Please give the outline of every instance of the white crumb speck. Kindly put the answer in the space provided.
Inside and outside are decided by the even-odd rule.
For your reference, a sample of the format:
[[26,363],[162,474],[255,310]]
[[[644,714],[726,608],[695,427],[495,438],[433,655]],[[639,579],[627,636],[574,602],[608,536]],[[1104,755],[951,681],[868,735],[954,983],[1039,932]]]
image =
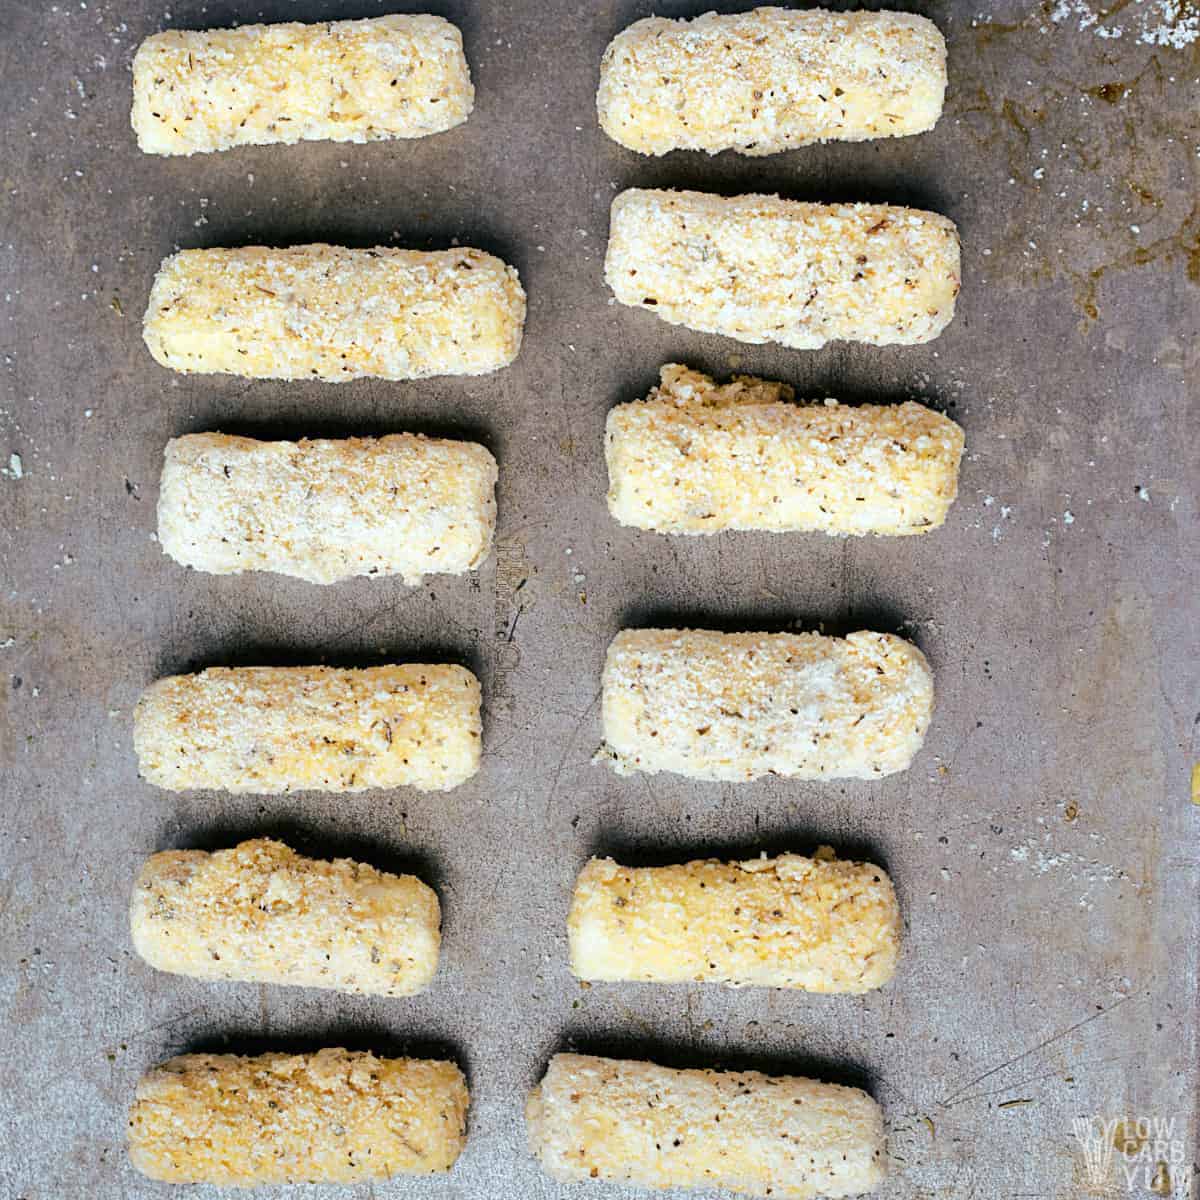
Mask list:
[[[1200,39],[1200,15],[1190,0],[1127,0],[1119,5],[1111,6],[1101,15],[1088,0],[1057,0],[1049,14],[1050,21],[1056,25],[1071,24],[1080,32],[1090,31],[1094,36],[1103,39],[1118,39],[1129,32],[1141,44],[1183,49]],[[1050,32],[1048,27],[1043,26],[1041,32]]]

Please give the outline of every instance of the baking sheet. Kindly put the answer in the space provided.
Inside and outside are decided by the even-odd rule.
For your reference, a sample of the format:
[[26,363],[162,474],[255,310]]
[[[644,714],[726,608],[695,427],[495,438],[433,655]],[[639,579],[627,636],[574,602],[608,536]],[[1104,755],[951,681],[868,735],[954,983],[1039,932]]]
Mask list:
[[[808,149],[768,159],[682,155],[645,160],[604,139],[593,116],[598,60],[611,35],[652,8],[643,0],[420,4],[462,26],[478,101],[466,126],[423,142],[257,148],[183,160],[141,157],[128,130],[129,62],[139,40],[160,28],[364,16],[411,7],[392,3],[0,2],[0,353],[0,791],[6,823],[0,881],[0,1195],[28,1199],[165,1195],[131,1171],[123,1150],[125,1112],[140,1072],[180,1051],[334,1045],[451,1051],[470,1074],[470,1145],[449,1177],[349,1189],[344,1195],[523,1199],[561,1195],[525,1153],[521,1104],[552,1052],[567,1045],[689,1063],[747,1064],[863,1083],[886,1105],[894,1166],[885,1197],[1191,1195],[1195,1137],[1197,854],[1187,772],[1197,756],[1197,176],[1198,56],[1194,9],[1135,0],[1096,18],[1085,2],[919,5],[949,36],[951,84],[944,120],[922,138]],[[743,370],[790,381],[801,395],[932,401],[968,431],[960,499],[943,530],[922,539],[854,541],[760,535],[670,540],[618,528],[604,509],[603,420],[611,404],[642,395],[673,359],[722,375]],[[611,304],[601,278],[609,201],[628,185],[779,191],[794,198],[898,201],[942,210],[962,227],[965,281],[957,320],[929,347],[792,352],[695,334]],[[913,636],[931,659],[940,693],[933,729],[912,771],[876,783],[704,785],[663,776],[619,779],[588,761],[599,740],[598,679],[606,643],[622,625],[665,621],[750,629],[879,627]],[[140,341],[140,317],[157,262],[176,247],[316,240],[358,245],[483,246],[517,265],[530,297],[525,346],[515,366],[489,378],[331,385],[174,376],[153,364]],[[427,430],[482,439],[501,461],[497,551],[478,574],[409,590],[393,579],[319,588],[276,577],[219,578],[183,571],[153,541],[157,474],[168,437],[209,428],[281,436]],[[370,663],[414,657],[463,661],[480,674],[486,691],[484,769],[454,793],[260,798],[162,794],[138,780],[130,742],[130,708],[156,675],[221,663]],[[642,862],[826,844],[885,863],[906,911],[906,950],[895,984],[863,999],[690,987],[579,986],[567,972],[564,915],[574,873],[593,851]],[[215,847],[270,831],[304,850],[414,868],[441,892],[445,914],[443,965],[434,989],[408,1002],[189,981],[151,972],[132,955],[125,919],[129,887],[142,858],[162,847]],[[658,13],[693,16],[711,5],[662,2]],[[1160,1123],[1140,1145],[1138,1121]]]

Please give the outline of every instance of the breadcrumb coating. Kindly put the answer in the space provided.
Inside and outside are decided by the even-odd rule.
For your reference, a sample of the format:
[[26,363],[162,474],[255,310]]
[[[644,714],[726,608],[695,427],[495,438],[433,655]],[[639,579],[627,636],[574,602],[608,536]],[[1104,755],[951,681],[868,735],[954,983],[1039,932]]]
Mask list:
[[621,524],[662,533],[694,535],[729,530],[812,531],[843,535],[916,535],[941,526],[957,493],[958,470],[964,444],[963,430],[951,420],[919,404],[845,406],[835,400],[795,405],[790,386],[743,375],[721,386],[707,376],[676,364],[663,366],[660,385],[644,400],[620,405],[608,414],[606,441],[610,512]]
[[812,858],[794,854],[729,863],[710,860],[653,868],[626,868],[609,859],[591,859],[576,882],[568,923],[572,972],[581,979],[595,981],[642,981],[658,983],[716,982],[733,986],[769,986],[825,993],[862,993],[881,986],[893,977],[899,950],[901,922],[894,889],[885,872],[871,864],[837,860],[827,847]]
[[862,1090],[795,1077],[767,1076],[755,1071],[674,1070],[646,1062],[623,1061],[576,1054],[560,1054],[551,1059],[545,1077],[529,1098],[525,1115],[531,1150],[551,1177],[564,1182],[597,1179],[647,1188],[723,1188],[749,1195],[799,1200],[860,1195],[876,1188],[884,1179],[884,1131],[880,1107]]
[[471,248],[426,252],[381,247],[367,250],[315,244],[280,249],[259,247],[184,250],[164,260],[153,284],[143,324],[143,338],[156,362],[181,373],[231,374],[250,378],[311,379],[339,382],[365,377],[400,380],[442,375],[484,375],[511,364],[520,349],[526,308],[525,295],[515,270],[490,254]]
[[600,124],[609,137],[640,154],[659,155],[679,149],[766,155],[826,140],[856,141],[918,134],[932,129],[941,113],[947,80],[945,40],[930,20],[913,14],[893,12],[836,13],[819,9],[798,11],[766,7],[727,16],[709,12],[692,20],[651,17],[635,22],[611,41],[602,60],[597,105]]
[[602,681],[603,746],[596,756],[620,773],[665,771],[704,780],[745,781],[769,774],[793,778],[876,778],[907,769],[923,741],[932,714],[933,684],[928,665],[918,648],[893,635],[861,631],[839,638],[810,634],[723,633],[710,631],[645,629],[621,631],[609,646]]
[[960,246],[955,224],[940,215],[906,208],[869,204],[813,204],[760,195],[724,197],[699,192],[631,189],[617,195],[612,207],[604,276],[619,303],[648,309],[667,322],[753,344],[772,342],[800,349],[816,349],[835,339],[880,345],[925,343],[937,337],[951,321],[960,284]]
[[129,1153],[134,1167],[148,1178],[173,1183],[201,1183],[240,1188],[289,1183],[348,1183],[445,1172],[453,1165],[465,1145],[468,1092],[462,1072],[451,1062],[376,1057],[372,1054],[330,1047],[308,1055],[272,1053],[255,1057],[209,1054],[186,1054],[150,1070],[139,1082],[129,1121]]
[[142,958],[158,970],[208,980],[233,980],[332,989],[341,992],[410,997],[428,986],[437,970],[440,944],[440,905],[433,890],[412,876],[397,876],[345,858],[329,862],[302,857],[279,841],[258,838],[218,852],[166,851],[153,855],[142,868],[133,892],[130,915],[133,945]]
[[385,437],[266,442],[214,433],[187,435],[167,443],[158,504],[158,539],[163,551],[182,564],[217,575],[267,570],[326,585],[354,576],[400,576],[412,586],[431,573],[461,574],[478,566],[491,550],[496,514],[494,490],[497,477],[496,460],[482,445],[399,433]]
[[187,155],[220,151],[243,145],[290,144],[307,140],[362,142],[394,138],[416,138],[445,131],[464,122],[473,108],[474,92],[458,28],[438,16],[395,14],[372,19],[300,24],[246,25],[235,29],[161,32],[144,40],[134,57],[131,123],[143,152],[161,155]]
[[145,691],[134,712],[134,744],[143,778],[171,792],[206,788],[238,793],[275,794],[299,790],[342,792],[409,786],[425,791],[445,791],[463,783],[478,770],[481,751],[481,685],[470,671],[455,665],[404,664],[352,670],[323,667],[281,668],[212,668],[197,674],[162,678]]

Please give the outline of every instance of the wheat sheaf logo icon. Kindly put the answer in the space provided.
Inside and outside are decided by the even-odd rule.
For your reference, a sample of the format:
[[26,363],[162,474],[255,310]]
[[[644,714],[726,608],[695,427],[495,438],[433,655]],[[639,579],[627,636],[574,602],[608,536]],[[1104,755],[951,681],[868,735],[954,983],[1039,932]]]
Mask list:
[[1096,1188],[1102,1188],[1110,1177],[1116,1147],[1114,1136],[1116,1121],[1106,1123],[1095,1118],[1077,1117],[1072,1120],[1073,1133],[1083,1152],[1084,1167],[1089,1185]]

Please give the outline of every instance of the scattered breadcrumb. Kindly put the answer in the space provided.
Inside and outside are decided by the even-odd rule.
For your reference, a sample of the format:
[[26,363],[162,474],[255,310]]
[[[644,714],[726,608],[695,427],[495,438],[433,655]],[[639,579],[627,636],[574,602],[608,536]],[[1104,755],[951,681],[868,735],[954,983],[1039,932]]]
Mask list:
[[1128,34],[1139,43],[1176,49],[1184,49],[1200,39],[1200,15],[1191,0],[1128,0],[1123,4],[1108,6],[1107,11],[1095,9],[1087,0],[1057,0],[1049,14],[1049,20],[1055,25],[1072,25],[1080,32],[1091,30],[1095,36],[1105,39],[1118,39]]

